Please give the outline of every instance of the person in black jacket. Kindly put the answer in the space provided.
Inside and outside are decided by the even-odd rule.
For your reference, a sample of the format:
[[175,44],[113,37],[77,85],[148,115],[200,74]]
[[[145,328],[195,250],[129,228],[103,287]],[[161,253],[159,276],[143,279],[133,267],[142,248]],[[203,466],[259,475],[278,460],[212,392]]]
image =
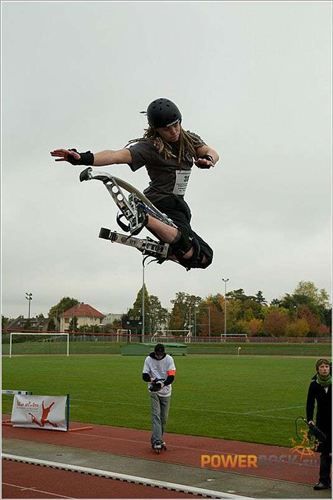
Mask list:
[[316,363],[316,375],[313,377],[308,390],[306,409],[307,421],[309,425],[314,425],[314,411],[316,405],[316,426],[325,434],[326,439],[320,442],[318,450],[321,454],[320,459],[319,481],[314,487],[315,490],[321,490],[331,488],[331,480],[330,476],[332,456],[332,401],[331,378],[331,365],[328,360],[321,358]]

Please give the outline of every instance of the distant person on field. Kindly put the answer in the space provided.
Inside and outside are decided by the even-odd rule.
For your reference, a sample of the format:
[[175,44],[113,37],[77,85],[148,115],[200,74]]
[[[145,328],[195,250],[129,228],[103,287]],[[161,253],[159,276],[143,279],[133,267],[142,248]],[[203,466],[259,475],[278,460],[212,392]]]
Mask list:
[[145,359],[142,376],[143,380],[148,383],[148,389],[150,394],[151,406],[152,429],[151,444],[154,450],[158,450],[165,447],[165,443],[163,437],[168,418],[172,389],[171,385],[174,380],[176,372],[175,364],[171,355],[165,353],[165,349],[163,344],[157,344],[152,352]]
[[306,417],[309,424],[314,424],[314,411],[316,406],[316,426],[325,434],[326,439],[319,443],[319,446],[317,451],[321,453],[320,458],[319,482],[314,487],[315,490],[331,489],[331,473],[332,451],[332,397],[331,374],[331,365],[328,360],[321,358],[316,363],[316,374],[312,379],[308,391],[306,407]]

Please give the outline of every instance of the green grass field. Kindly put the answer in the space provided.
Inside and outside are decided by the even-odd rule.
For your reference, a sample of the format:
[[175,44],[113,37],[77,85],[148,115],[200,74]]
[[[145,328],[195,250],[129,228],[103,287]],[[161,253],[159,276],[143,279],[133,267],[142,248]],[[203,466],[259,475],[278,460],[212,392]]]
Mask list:
[[[175,383],[167,432],[224,438],[228,439],[289,446],[295,434],[295,418],[303,414],[308,386],[314,371],[315,358],[310,357],[250,356],[227,356],[210,354],[176,357],[177,374]],[[77,421],[143,429],[150,429],[149,397],[146,385],[141,379],[143,358],[135,356],[104,355],[72,356],[33,356],[3,357],[3,389],[28,390],[41,395],[63,395],[69,393],[71,402],[71,421]],[[11,413],[11,396],[3,396],[3,413]]]

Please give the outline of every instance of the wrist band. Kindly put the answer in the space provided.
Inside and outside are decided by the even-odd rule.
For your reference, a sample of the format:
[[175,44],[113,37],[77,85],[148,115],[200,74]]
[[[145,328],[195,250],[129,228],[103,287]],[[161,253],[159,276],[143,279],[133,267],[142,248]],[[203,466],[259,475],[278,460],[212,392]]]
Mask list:
[[73,148],[68,151],[73,151],[79,154],[81,159],[77,160],[72,157],[73,156],[68,156],[68,161],[73,165],[83,165],[90,166],[94,164],[94,154],[89,151],[82,153],[78,153],[76,149]]

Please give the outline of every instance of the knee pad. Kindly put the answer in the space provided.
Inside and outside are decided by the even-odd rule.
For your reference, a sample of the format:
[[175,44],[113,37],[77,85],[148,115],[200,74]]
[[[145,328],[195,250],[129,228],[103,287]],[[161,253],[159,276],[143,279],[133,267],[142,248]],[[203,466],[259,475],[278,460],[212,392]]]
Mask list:
[[193,255],[188,259],[183,258],[182,256],[180,257],[177,256],[178,262],[188,270],[194,268],[200,268],[204,269],[208,267],[212,263],[213,257],[213,250],[207,245],[200,245],[200,242],[195,238],[191,238],[191,247],[193,247]]
[[[197,266],[205,269],[206,268],[212,263],[213,257],[213,251],[209,246],[208,249],[202,249],[201,252],[201,266]],[[203,259],[205,261],[202,263]]]

